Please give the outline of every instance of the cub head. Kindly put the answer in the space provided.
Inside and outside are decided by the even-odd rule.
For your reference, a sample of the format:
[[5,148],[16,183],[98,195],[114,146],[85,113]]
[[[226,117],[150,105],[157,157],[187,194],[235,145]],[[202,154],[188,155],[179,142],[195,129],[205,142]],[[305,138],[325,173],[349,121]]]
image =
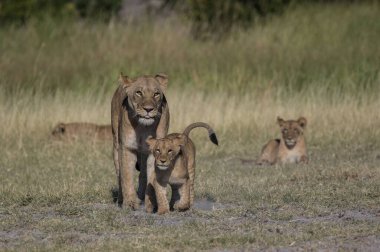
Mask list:
[[296,145],[299,138],[303,135],[303,131],[305,130],[307,122],[306,118],[302,117],[301,117],[297,120],[288,120],[286,121],[279,117],[277,117],[277,121],[281,129],[282,137],[285,144],[289,149],[291,149]]
[[65,134],[66,128],[65,129],[65,124],[63,123],[59,123],[53,128],[52,132],[52,135],[55,137],[59,137]]
[[138,123],[143,125],[148,126],[152,125],[161,116],[162,106],[166,105],[166,99],[163,92],[167,89],[168,77],[164,74],[158,74],[154,76],[143,76],[136,79],[131,79],[128,77],[121,74],[119,78],[119,81],[123,88],[123,89],[127,94],[129,107],[132,109],[133,116],[137,118]]
[[146,141],[155,159],[155,166],[161,170],[165,170],[169,168],[170,164],[176,159],[178,155],[181,151],[186,142],[186,139],[184,135],[180,135],[173,139],[164,138],[162,139],[155,139],[149,136]]

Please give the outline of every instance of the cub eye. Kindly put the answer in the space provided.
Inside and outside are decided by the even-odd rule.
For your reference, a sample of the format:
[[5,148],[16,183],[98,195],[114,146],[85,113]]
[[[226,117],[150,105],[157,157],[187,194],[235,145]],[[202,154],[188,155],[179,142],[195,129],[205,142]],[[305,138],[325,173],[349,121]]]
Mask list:
[[135,94],[140,97],[142,96],[142,92],[140,91],[136,91],[136,93]]
[[170,148],[168,151],[168,154],[171,154],[173,152]]
[[285,134],[289,131],[287,129],[283,129],[283,133]]
[[156,98],[160,96],[160,94],[161,93],[157,92],[155,93],[154,94],[155,99]]
[[158,150],[157,148],[155,151],[156,154],[159,154],[160,152],[159,148]]

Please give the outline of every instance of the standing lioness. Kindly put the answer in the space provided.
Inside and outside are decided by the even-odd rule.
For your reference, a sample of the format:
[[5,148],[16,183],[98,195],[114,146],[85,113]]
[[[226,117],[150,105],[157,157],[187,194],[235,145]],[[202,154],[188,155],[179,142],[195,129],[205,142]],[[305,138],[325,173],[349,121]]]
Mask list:
[[269,141],[263,148],[259,159],[256,164],[274,164],[279,162],[283,164],[288,163],[308,163],[307,151],[305,138],[303,133],[306,127],[307,121],[305,117],[301,117],[297,120],[288,120],[286,121],[279,117],[278,116],[277,121],[280,127],[282,135],[282,139],[274,139]]
[[[189,209],[193,205],[194,195],[195,158],[195,148],[194,144],[188,135],[192,129],[199,127],[205,127],[208,131],[210,140],[218,146],[218,141],[214,131],[207,123],[198,122],[189,125],[182,134],[176,133],[172,133],[161,139],[148,138],[147,142],[155,159],[148,162],[154,162],[154,167],[148,166],[148,183],[146,191],[145,203],[146,211],[150,213],[157,207],[157,214],[163,214],[168,213],[170,208],[181,211]],[[172,190],[170,205],[167,199],[166,192],[167,185],[171,185]]]
[[169,124],[169,108],[164,93],[167,87],[168,80],[167,76],[163,74],[159,74],[155,76],[143,76],[135,79],[131,79],[121,74],[119,78],[120,84],[114,94],[111,105],[111,120],[113,139],[113,158],[119,185],[119,193],[118,201],[119,205],[128,206],[134,209],[138,208],[139,202],[136,198],[136,192],[134,188],[133,177],[135,168],[137,163],[140,170],[138,192],[138,199],[143,200],[145,196],[146,182],[146,173],[147,159],[150,154],[146,139],[150,136],[161,138],[167,135]]

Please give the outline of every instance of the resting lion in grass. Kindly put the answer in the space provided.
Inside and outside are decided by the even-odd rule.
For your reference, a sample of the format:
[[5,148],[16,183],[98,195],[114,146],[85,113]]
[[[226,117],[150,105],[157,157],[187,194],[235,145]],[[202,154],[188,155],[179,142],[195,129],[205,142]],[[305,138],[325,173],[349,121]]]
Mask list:
[[[135,209],[139,207],[140,201],[144,199],[147,181],[146,177],[147,163],[148,156],[151,155],[146,141],[148,136],[160,138],[165,137],[168,131],[169,123],[169,108],[164,93],[167,87],[168,79],[166,75],[162,74],[158,74],[154,76],[142,76],[135,79],[130,78],[121,74],[119,78],[119,86],[113,96],[111,104],[111,120],[113,140],[113,158],[119,185],[118,202],[120,206],[128,207]],[[138,190],[136,199],[136,193],[133,182],[135,166],[140,169]]]
[[62,140],[66,139],[69,140],[73,140],[79,138],[91,138],[97,140],[112,140],[111,125],[99,125],[92,123],[75,122],[71,123],[59,123],[53,128],[52,132],[53,138]]
[[263,148],[261,152],[260,158],[255,162],[258,164],[270,164],[272,165],[278,163],[284,164],[289,163],[308,163],[308,160],[306,144],[304,134],[303,134],[306,127],[307,121],[305,117],[301,117],[297,120],[288,120],[286,121],[279,117],[278,116],[277,121],[280,127],[282,135],[282,139],[273,139],[268,142]]
[[[191,130],[198,127],[205,127],[208,131],[210,140],[218,146],[218,141],[213,129],[206,123],[199,122],[189,125],[182,134],[176,133],[169,134],[165,138],[155,139],[151,137],[146,140],[155,160],[150,159],[148,162],[154,162],[154,167],[148,166],[148,183],[146,191],[145,202],[146,212],[152,213],[157,207],[157,214],[163,214],[168,213],[170,209],[182,211],[189,209],[193,205],[194,197],[195,158],[195,147],[189,136]],[[166,192],[167,185],[171,185],[172,193],[170,204],[167,199]]]

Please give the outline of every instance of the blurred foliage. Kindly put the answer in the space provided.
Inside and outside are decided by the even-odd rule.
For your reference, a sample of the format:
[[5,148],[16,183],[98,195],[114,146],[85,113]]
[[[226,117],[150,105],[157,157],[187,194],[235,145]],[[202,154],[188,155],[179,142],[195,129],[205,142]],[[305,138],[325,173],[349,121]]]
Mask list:
[[192,33],[197,38],[202,38],[211,34],[213,35],[222,36],[231,29],[233,25],[238,25],[244,27],[246,27],[250,25],[256,16],[266,16],[275,13],[281,13],[288,4],[289,4],[290,0],[226,0],[222,1],[204,0],[188,0],[188,5],[185,11],[192,22]]
[[17,23],[24,23],[31,18],[37,18],[37,19],[45,17],[46,15],[59,18],[68,17],[75,17],[92,18],[108,20],[117,13],[117,12],[121,7],[122,0],[45,0],[0,0],[0,24]]
[[336,3],[345,4],[357,2],[377,2],[378,0],[299,0],[225,0],[221,1],[209,0],[189,0],[185,1],[177,0],[165,0],[163,7],[174,9],[183,13],[190,20],[192,27],[192,33],[195,38],[202,39],[210,37],[210,36],[218,38],[228,33],[234,25],[235,26],[245,28],[250,27],[255,19],[261,19],[268,16],[281,14],[290,6],[313,3]]

